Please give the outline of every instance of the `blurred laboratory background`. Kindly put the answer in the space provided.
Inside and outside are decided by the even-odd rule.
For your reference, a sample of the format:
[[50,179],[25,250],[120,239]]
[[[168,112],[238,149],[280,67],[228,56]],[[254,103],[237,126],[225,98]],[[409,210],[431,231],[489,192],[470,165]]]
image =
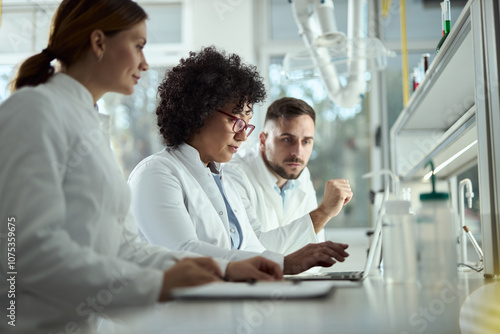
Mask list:
[[[448,12],[451,32],[459,30],[454,40],[446,40],[436,52],[444,33],[441,0],[409,0],[403,1],[375,0],[361,1],[335,0],[326,17],[330,25],[327,29],[336,30],[332,38],[311,45],[298,33],[303,29],[292,0],[144,0],[139,2],[148,12],[148,42],[144,52],[151,68],[142,77],[132,96],[108,94],[98,102],[100,111],[112,116],[112,145],[126,177],[139,161],[163,148],[158,136],[155,116],[157,88],[166,70],[178,63],[179,59],[204,46],[213,45],[228,52],[240,54],[246,62],[256,65],[265,81],[268,97],[265,103],[254,108],[253,124],[257,127],[255,134],[262,128],[266,107],[275,99],[285,96],[300,98],[312,105],[317,113],[315,143],[309,166],[317,192],[318,202],[322,200],[324,181],[334,178],[348,178],[353,189],[353,200],[329,228],[372,226],[375,213],[372,204],[375,194],[384,188],[387,177],[362,178],[367,172],[391,169],[400,179],[403,188],[411,188],[411,200],[417,205],[419,193],[430,191],[428,159],[434,160],[438,188],[450,193],[457,214],[465,195],[459,193],[461,179],[471,179],[474,195],[470,206],[465,202],[464,211],[465,221],[478,241],[482,242],[481,223],[481,207],[492,209],[491,199],[481,205],[482,196],[491,190],[481,190],[480,173],[484,182],[493,182],[491,176],[486,176],[489,166],[480,171],[482,155],[479,118],[478,85],[473,83],[479,72],[477,29],[466,16],[478,15],[463,0],[450,0]],[[60,1],[54,0],[3,0],[1,4],[0,39],[0,103],[10,95],[8,86],[20,61],[46,47],[51,18]],[[335,77],[315,68],[314,47],[329,51]],[[353,101],[337,100],[325,80],[331,80],[344,91],[359,89]],[[356,87],[350,87],[356,76],[363,81]],[[253,135],[246,145],[255,143],[259,136]],[[358,73],[351,73],[354,66],[362,66]],[[321,24],[322,17],[318,16],[313,24]],[[485,72],[489,65],[483,62]]]

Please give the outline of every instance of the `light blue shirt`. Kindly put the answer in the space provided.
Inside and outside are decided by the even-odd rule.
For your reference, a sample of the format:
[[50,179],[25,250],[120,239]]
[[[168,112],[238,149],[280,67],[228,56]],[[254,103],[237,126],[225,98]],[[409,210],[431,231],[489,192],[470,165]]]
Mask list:
[[242,237],[242,233],[240,225],[234,213],[223,192],[222,187],[219,176],[220,175],[212,173],[214,179],[224,199],[228,216],[231,242],[231,249],[239,249],[241,245]]
[[295,185],[295,180],[287,180],[287,181],[283,186],[281,189],[275,184],[274,187],[275,191],[282,197],[282,201],[283,207],[284,209],[285,204],[286,194],[290,191],[294,189]]

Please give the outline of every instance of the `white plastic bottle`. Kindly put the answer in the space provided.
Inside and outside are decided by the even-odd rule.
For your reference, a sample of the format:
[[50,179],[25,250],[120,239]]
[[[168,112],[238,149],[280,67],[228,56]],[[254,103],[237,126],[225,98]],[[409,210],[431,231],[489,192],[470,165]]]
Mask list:
[[412,212],[410,202],[406,200],[394,200],[385,202],[385,213],[383,219],[383,230],[382,234],[383,246],[384,282],[392,284],[402,284],[415,283],[417,279],[415,224],[415,216]]
[[448,193],[438,193],[434,191],[434,181],[432,193],[421,194],[420,197],[421,206],[416,215],[418,236],[417,247],[417,265],[419,282],[424,286],[440,285],[447,281],[454,282],[457,276],[456,254],[455,241],[455,214],[452,210],[450,204]]

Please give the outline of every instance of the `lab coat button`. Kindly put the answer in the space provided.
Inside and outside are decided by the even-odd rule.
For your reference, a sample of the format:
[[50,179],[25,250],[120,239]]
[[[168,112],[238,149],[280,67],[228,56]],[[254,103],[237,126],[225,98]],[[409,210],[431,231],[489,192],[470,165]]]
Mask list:
[[233,228],[231,228],[230,231],[231,233],[235,233],[235,229]]
[[223,213],[222,211],[221,211],[219,211],[219,215],[221,215],[222,217]]
[[237,213],[237,210],[232,210],[236,213]]

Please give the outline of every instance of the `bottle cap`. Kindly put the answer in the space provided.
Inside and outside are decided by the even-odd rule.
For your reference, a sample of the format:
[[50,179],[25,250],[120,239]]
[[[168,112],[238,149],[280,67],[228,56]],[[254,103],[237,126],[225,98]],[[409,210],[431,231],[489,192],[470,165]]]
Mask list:
[[447,193],[431,192],[433,193],[426,193],[420,194],[420,201],[441,200],[448,200],[449,198],[449,194]]
[[424,193],[420,194],[420,201],[428,201],[442,200],[446,200],[450,199],[448,193],[438,192],[435,191],[435,183],[434,166],[431,160],[427,164],[431,166],[432,175],[431,173],[432,191],[431,193]]

